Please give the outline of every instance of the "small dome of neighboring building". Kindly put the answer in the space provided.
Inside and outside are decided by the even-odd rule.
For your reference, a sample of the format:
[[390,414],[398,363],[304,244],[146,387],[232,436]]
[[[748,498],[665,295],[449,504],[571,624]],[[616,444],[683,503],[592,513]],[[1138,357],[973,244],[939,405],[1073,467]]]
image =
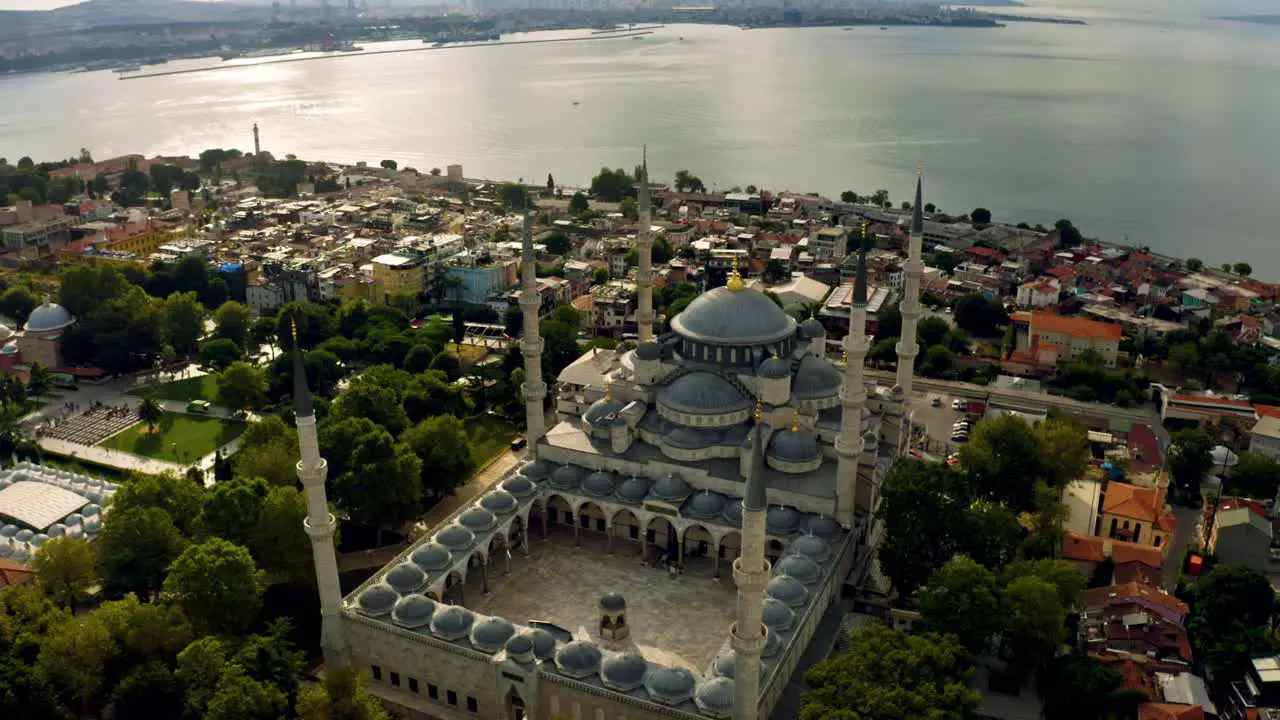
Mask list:
[[807,558],[815,563],[824,563],[830,556],[830,546],[822,539],[814,535],[803,535],[792,542],[788,549],[788,553],[800,555]]
[[692,492],[689,484],[681,477],[674,473],[669,473],[656,480],[651,489],[651,493],[654,497],[671,502],[682,502]]
[[619,500],[631,504],[639,504],[648,495],[650,488],[650,484],[648,480],[644,478],[636,476],[632,476],[620,484],[616,490],[615,497]]
[[452,562],[452,556],[448,548],[437,542],[428,542],[413,552],[411,556],[411,561],[424,571],[431,572],[445,570]]
[[399,599],[395,604],[391,614],[392,622],[403,627],[412,629],[426,626],[430,623],[437,604],[431,599],[421,594],[410,594]]
[[599,603],[600,608],[608,612],[620,612],[626,609],[626,601],[624,596],[618,593],[607,593],[600,598]]
[[522,634],[516,634],[509,637],[503,648],[510,657],[518,662],[531,662],[535,659],[534,644],[532,640],[528,635]]
[[565,490],[577,488],[581,481],[582,477],[582,471],[575,466],[569,465],[563,465],[551,473],[549,482],[552,487]]
[[815,583],[821,575],[821,570],[814,561],[803,555],[793,554],[781,559],[775,567],[775,572],[780,575],[786,575],[794,578],[807,585]]
[[617,476],[610,472],[601,470],[592,473],[586,477],[581,487],[582,492],[593,497],[604,497],[613,494],[617,484]]
[[470,633],[470,641],[475,648],[484,652],[495,653],[502,649],[509,638],[515,634],[516,630],[513,624],[503,618],[494,616],[486,618],[474,624]]
[[820,457],[822,453],[817,437],[809,430],[802,427],[776,432],[770,440],[767,452],[769,456],[783,462],[794,463],[808,463]]
[[562,646],[555,654],[555,662],[558,669],[561,673],[574,678],[582,678],[596,673],[600,667],[602,656],[598,647],[593,643],[586,641],[573,641]]
[[803,606],[807,599],[808,591],[800,581],[788,575],[777,575],[768,582],[766,589],[767,595],[793,608]]
[[721,676],[705,680],[697,685],[694,695],[694,702],[702,713],[714,718],[730,718],[733,713],[735,690],[735,684],[733,679]]
[[474,532],[482,532],[491,529],[497,522],[495,515],[481,507],[474,507],[461,514],[458,518],[458,522],[468,529]]
[[679,426],[672,430],[663,437],[663,441],[672,447],[684,449],[701,449],[709,447],[717,443],[715,435],[705,430],[698,428]]
[[700,519],[712,519],[720,516],[727,501],[727,497],[709,490],[703,490],[692,495],[686,502],[681,514]]
[[499,489],[486,494],[480,501],[480,505],[487,511],[495,515],[506,515],[514,512],[518,504],[517,499],[511,494],[503,490]]
[[768,531],[775,534],[787,534],[796,530],[801,519],[798,511],[794,508],[787,506],[773,506],[768,509],[766,517],[766,526]]
[[710,372],[698,371],[682,375],[658,391],[657,398],[658,405],[679,412],[694,414],[726,414],[748,409],[751,405],[751,400],[737,387],[725,378]]
[[796,373],[792,386],[792,391],[794,395],[800,398],[828,397],[836,394],[842,384],[843,379],[839,370],[826,360],[813,355],[806,355],[802,360]]
[[740,528],[742,524],[743,507],[741,499],[733,499],[727,501],[721,514],[722,519],[731,527],[736,528]]
[[769,628],[777,632],[783,632],[790,629],[795,621],[795,613],[787,604],[772,597],[766,597],[762,605],[762,622]]
[[46,301],[31,312],[24,327],[25,332],[48,332],[63,329],[73,324],[76,319],[61,305]]
[[825,539],[832,539],[840,535],[842,529],[838,522],[828,516],[822,515],[811,515],[804,520],[802,528],[804,531]]
[[769,379],[781,379],[789,377],[791,373],[791,363],[776,355],[774,355],[760,364],[756,371],[757,376]]
[[644,683],[645,677],[648,670],[648,663],[640,654],[633,652],[611,656],[603,661],[600,673],[603,683],[612,689],[627,692],[635,689]]
[[378,583],[365,589],[357,598],[358,611],[362,614],[373,617],[385,615],[391,611],[400,597],[389,585]]
[[500,485],[501,489],[518,498],[525,498],[530,496],[534,493],[536,489],[532,481],[528,478],[522,475],[515,475],[503,481]]
[[546,630],[539,628],[530,629],[521,634],[527,636],[533,644],[534,654],[538,660],[547,660],[552,659],[556,652],[556,644],[554,636]]
[[625,403],[610,397],[606,397],[599,400],[592,404],[583,415],[583,420],[591,425],[595,425],[605,422],[611,422],[621,410],[625,407]]
[[641,360],[654,361],[661,359],[661,346],[652,341],[647,341],[639,344],[636,348],[635,353],[637,358]]
[[442,639],[450,641],[459,640],[467,636],[474,621],[474,614],[469,610],[460,606],[438,606],[430,622],[431,632]]
[[651,667],[645,679],[644,684],[646,690],[652,698],[669,705],[676,705],[691,698],[697,681],[692,672],[685,668],[676,666],[670,667]]
[[523,464],[519,470],[519,474],[527,478],[536,482],[546,479],[554,469],[550,464],[543,460],[536,460]]
[[771,299],[760,291],[750,289],[735,291],[725,287],[718,287],[697,297],[679,314],[672,319],[671,326],[677,334],[688,339],[713,344],[742,346],[771,343],[792,336],[796,330],[795,320],[788,315]]
[[427,581],[427,576],[425,572],[412,562],[404,562],[392,568],[384,577],[384,581],[400,594],[415,592],[423,587]]
[[800,331],[803,337],[807,339],[812,339],[826,335],[826,329],[820,321],[813,317],[809,317],[800,324]]
[[460,525],[452,525],[437,533],[433,540],[452,551],[462,550],[471,547],[475,541],[475,536],[473,532],[467,528]]

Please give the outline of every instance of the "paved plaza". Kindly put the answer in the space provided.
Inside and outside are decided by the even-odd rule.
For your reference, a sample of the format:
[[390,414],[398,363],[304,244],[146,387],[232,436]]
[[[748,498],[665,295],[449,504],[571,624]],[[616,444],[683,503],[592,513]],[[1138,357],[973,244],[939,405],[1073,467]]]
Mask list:
[[574,547],[571,535],[559,527],[546,542],[530,533],[531,553],[526,559],[520,550],[512,550],[511,575],[501,577],[505,560],[498,556],[490,561],[490,594],[482,596],[473,585],[472,574],[468,576],[466,606],[480,613],[498,615],[518,624],[534,620],[551,622],[571,632],[576,638],[597,637],[598,599],[611,591],[625,596],[632,640],[647,659],[663,664],[684,666],[696,673],[703,672],[725,644],[734,615],[736,591],[728,572],[721,580],[712,580],[710,566],[692,566],[683,574],[672,578],[666,570],[641,565],[638,546],[629,542],[615,542],[615,554],[605,554],[600,536],[584,534],[583,547]]

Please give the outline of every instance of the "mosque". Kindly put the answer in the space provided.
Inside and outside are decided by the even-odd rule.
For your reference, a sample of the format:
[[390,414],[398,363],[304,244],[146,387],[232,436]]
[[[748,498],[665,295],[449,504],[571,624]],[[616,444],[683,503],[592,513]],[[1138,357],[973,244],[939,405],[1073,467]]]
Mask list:
[[[905,445],[920,278],[923,226],[919,180],[907,262],[899,370],[894,388],[868,386],[862,368],[870,344],[865,332],[849,333],[840,363],[827,359],[825,330],[815,319],[798,323],[734,272],[725,286],[703,293],[670,322],[671,332],[655,334],[649,198],[645,181],[640,182],[638,343],[634,350],[589,353],[561,373],[556,393],[557,423],[547,429],[530,214],[524,220],[521,295],[529,462],[439,525],[345,598],[341,595],[324,486],[326,466],[319,450],[304,371],[295,369],[301,479],[306,491],[323,620],[322,645],[329,666],[349,664],[372,676],[371,690],[405,718],[587,720],[791,717],[796,713],[803,670],[830,653],[842,619],[841,588],[869,554],[867,541],[881,483]],[[860,253],[849,327],[866,328],[866,247]]]

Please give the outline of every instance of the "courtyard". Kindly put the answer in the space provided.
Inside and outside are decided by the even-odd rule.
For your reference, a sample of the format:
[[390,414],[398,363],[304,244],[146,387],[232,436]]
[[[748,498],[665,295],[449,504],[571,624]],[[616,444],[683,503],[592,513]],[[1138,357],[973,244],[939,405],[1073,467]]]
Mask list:
[[149,433],[146,423],[138,423],[102,441],[99,446],[105,448],[182,464],[189,464],[195,462],[238,437],[248,425],[244,423],[210,417],[205,417],[180,413],[165,412],[157,424],[155,433]]
[[166,400],[182,402],[188,402],[201,399],[216,403],[217,385],[217,376],[210,374],[204,374],[158,385],[152,385],[140,387],[130,390],[126,394],[142,397],[151,397],[156,400]]

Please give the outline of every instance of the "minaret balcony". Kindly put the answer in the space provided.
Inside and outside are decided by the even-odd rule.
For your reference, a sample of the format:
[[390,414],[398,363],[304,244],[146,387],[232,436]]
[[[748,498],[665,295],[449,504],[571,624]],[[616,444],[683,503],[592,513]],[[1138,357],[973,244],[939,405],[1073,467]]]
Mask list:
[[526,400],[540,400],[546,396],[547,386],[545,382],[540,381],[535,383],[531,382],[522,383],[521,388],[522,394]]
[[315,542],[332,539],[337,525],[336,520],[333,514],[327,514],[321,523],[313,523],[312,517],[306,517],[303,521],[305,531],[311,538]]

